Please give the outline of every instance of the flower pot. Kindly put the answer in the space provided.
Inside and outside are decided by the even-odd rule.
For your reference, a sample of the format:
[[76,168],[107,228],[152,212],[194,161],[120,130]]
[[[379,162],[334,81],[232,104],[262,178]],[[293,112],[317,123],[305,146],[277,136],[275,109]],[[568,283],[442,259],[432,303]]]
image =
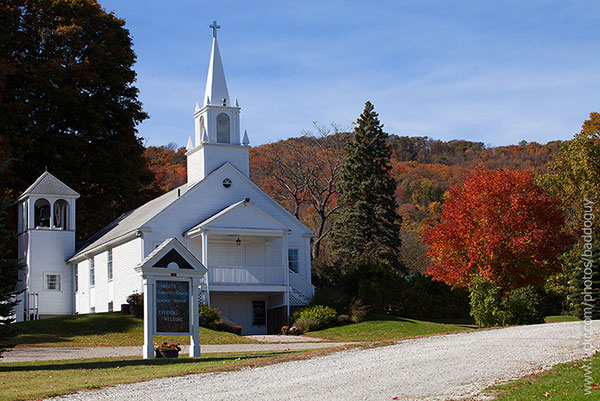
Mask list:
[[173,350],[156,350],[156,358],[178,358],[179,351],[175,349]]

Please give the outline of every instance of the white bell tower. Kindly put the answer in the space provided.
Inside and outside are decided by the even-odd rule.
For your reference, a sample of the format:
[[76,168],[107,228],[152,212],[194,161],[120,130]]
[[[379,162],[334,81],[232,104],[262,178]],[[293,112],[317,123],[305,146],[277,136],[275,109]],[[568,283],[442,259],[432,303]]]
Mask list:
[[20,273],[18,287],[25,291],[18,296],[21,300],[16,309],[16,317],[18,321],[61,315],[71,315],[74,311],[73,269],[66,263],[66,259],[73,255],[75,248],[75,236],[76,200],[80,195],[57,178],[46,171],[18,198],[18,257],[26,266]]
[[213,41],[204,97],[202,108],[197,103],[194,114],[195,132],[195,142],[188,141],[187,163],[188,185],[192,185],[202,180],[213,171],[228,161],[244,174],[249,177],[249,141],[246,133],[240,142],[240,108],[237,100],[232,104],[228,90],[218,44],[216,31],[221,27],[214,21],[209,27],[213,29]]

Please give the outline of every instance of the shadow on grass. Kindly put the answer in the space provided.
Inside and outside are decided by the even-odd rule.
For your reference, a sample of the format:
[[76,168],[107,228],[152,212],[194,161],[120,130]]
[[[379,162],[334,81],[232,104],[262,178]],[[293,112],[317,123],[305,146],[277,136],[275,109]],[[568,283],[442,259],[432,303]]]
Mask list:
[[63,316],[39,320],[15,323],[15,328],[18,334],[14,341],[17,344],[41,344],[45,343],[70,342],[72,337],[92,335],[98,335],[131,333],[135,330],[143,330],[143,319],[139,319],[116,312],[105,313]]
[[66,360],[62,363],[57,363],[55,360],[48,364],[41,362],[34,365],[26,365],[12,366],[0,365],[0,373],[9,372],[22,372],[45,371],[78,370],[83,369],[87,370],[94,369],[106,369],[130,367],[143,366],[161,366],[184,365],[203,363],[234,361],[239,361],[280,356],[281,352],[274,352],[270,353],[262,353],[259,355],[235,355],[222,357],[194,358],[175,358],[137,359],[128,359],[105,361],[100,360],[85,362],[74,362],[71,360]]

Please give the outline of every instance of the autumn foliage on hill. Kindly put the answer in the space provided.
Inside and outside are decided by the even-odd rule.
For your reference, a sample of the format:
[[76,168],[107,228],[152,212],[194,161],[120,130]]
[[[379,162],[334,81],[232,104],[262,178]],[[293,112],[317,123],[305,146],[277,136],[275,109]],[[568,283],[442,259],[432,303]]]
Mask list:
[[177,187],[182,185],[187,181],[186,160],[186,149],[183,147],[177,149],[177,144],[171,143],[166,146],[155,147],[151,146],[146,148],[144,155],[148,161],[149,167],[154,176],[154,180],[153,187],[162,193],[167,192]]
[[530,285],[540,288],[548,276],[561,270],[556,258],[571,239],[563,230],[564,220],[560,207],[560,200],[545,193],[543,189],[534,183],[532,173],[515,170],[490,170],[480,167],[466,177],[462,184],[453,186],[444,205],[440,222],[426,232],[424,241],[430,245],[427,252],[433,261],[427,272],[437,279],[455,287],[469,287],[475,276],[479,276],[506,290],[510,290]]
[[[421,237],[424,230],[437,222],[441,215],[442,205],[450,187],[461,182],[468,173],[481,164],[488,168],[523,169],[538,175],[546,172],[546,165],[554,156],[560,145],[559,141],[543,144],[522,142],[518,145],[498,147],[488,147],[482,143],[459,140],[446,142],[425,137],[403,137],[392,135],[388,140],[392,150],[391,163],[392,167],[391,174],[397,182],[396,201],[404,224],[401,231],[403,262],[413,271],[423,271],[429,263]],[[316,127],[313,133],[305,132],[302,136],[250,148],[250,163],[251,179],[318,235],[313,242],[312,257],[320,256],[338,209],[336,185],[344,155],[344,147],[351,137],[350,133],[341,132],[336,126],[326,127]],[[145,154],[155,178],[154,187],[164,193],[186,182],[186,166],[185,149],[169,143],[166,147],[148,147]]]

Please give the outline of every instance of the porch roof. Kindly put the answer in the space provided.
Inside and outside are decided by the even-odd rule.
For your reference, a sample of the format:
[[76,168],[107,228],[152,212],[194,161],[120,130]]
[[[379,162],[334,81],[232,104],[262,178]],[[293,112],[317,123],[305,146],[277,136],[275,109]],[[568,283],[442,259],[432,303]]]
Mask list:
[[245,199],[231,205],[217,213],[185,232],[184,235],[191,238],[195,237],[206,231],[217,232],[221,234],[234,234],[257,235],[280,236],[291,231],[291,230],[269,215],[251,203],[249,199]]

